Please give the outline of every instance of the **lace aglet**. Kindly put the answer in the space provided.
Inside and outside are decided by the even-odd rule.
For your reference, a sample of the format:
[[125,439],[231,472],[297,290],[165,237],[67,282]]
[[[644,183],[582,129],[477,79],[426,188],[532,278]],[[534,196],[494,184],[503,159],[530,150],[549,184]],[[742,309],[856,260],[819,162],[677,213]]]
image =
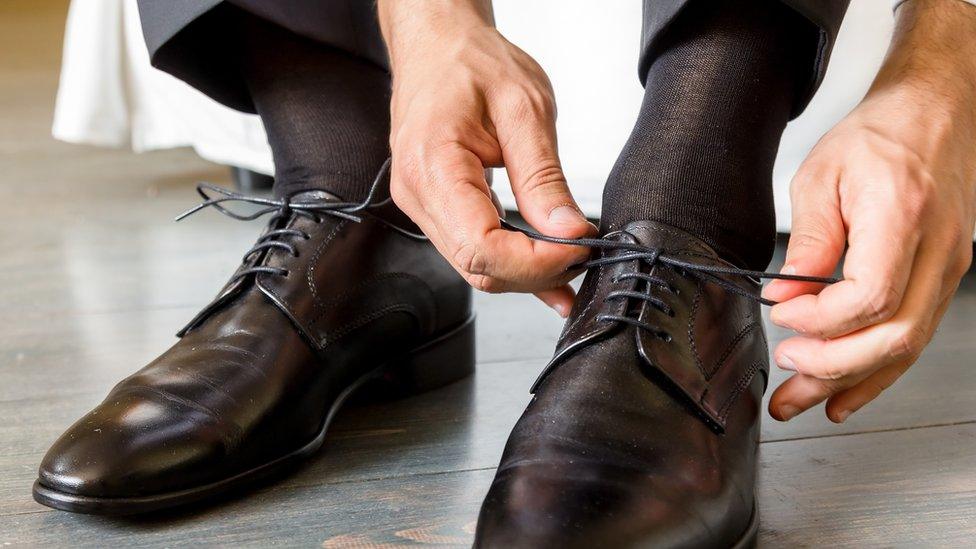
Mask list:
[[174,218],[174,222],[178,222],[193,214],[207,206],[207,204],[201,204],[183,212]]

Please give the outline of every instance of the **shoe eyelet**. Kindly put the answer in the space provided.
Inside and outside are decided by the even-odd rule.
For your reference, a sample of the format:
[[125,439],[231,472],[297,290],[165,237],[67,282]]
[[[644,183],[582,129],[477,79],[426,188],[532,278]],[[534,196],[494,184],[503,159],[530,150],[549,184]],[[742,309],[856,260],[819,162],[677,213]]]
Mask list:
[[672,336],[668,333],[664,333],[661,337],[661,338],[664,342],[669,343],[673,340]]

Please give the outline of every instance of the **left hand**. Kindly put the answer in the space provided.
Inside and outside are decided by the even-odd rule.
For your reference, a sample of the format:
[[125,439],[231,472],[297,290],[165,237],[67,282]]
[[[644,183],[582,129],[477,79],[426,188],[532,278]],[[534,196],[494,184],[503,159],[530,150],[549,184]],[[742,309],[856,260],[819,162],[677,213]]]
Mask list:
[[[771,309],[772,322],[800,333],[780,343],[773,354],[778,367],[797,372],[775,390],[768,407],[772,416],[784,421],[826,400],[826,415],[839,423],[891,386],[916,360],[934,332],[972,258],[972,240],[976,218],[976,111],[971,81],[963,78],[961,86],[947,74],[964,69],[976,74],[972,58],[958,61],[963,65],[946,68],[936,57],[915,65],[918,47],[903,35],[904,51],[895,46],[864,101],[817,144],[792,181],[793,225],[783,273],[830,276],[844,255],[843,280],[830,286],[779,280],[769,283],[763,296],[781,303]],[[911,17],[921,17],[924,6],[905,6]]]

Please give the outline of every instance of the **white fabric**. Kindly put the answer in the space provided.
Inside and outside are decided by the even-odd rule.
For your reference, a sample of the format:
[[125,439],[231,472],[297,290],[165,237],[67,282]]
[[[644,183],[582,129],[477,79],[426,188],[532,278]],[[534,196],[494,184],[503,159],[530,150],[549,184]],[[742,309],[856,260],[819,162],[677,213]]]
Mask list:
[[69,142],[114,147],[129,146],[137,152],[191,145],[201,157],[218,163],[243,167],[264,173],[273,173],[273,165],[263,128],[257,116],[241,114],[217,103],[178,80],[151,67],[143,38],[135,0],[72,0],[68,14],[61,75],[52,131],[55,138]]
[[[67,23],[63,65],[54,123],[54,136],[67,141],[108,146],[130,146],[136,151],[190,145],[206,160],[272,173],[271,155],[259,119],[223,107],[174,78],[149,66],[134,0],[73,0]],[[558,129],[561,155],[570,184],[585,213],[598,215],[604,179],[629,133],[643,96],[636,74],[640,26],[640,2],[594,2],[587,0],[564,0],[560,2],[525,2],[518,0],[494,0],[499,27],[508,38],[537,58],[551,77],[559,105]],[[778,229],[787,232],[790,220],[789,179],[816,140],[851,109],[863,95],[882,60],[893,24],[887,2],[853,1],[842,29],[826,79],[807,111],[786,129],[774,172]],[[506,208],[516,205],[503,170],[496,170],[495,187]]]

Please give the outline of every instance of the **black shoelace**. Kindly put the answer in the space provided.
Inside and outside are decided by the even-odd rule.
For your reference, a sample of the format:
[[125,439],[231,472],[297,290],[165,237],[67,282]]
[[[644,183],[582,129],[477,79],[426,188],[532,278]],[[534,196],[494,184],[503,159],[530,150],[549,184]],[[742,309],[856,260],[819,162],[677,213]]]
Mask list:
[[[317,223],[321,223],[324,215],[361,223],[362,218],[359,213],[374,205],[373,201],[378,187],[389,168],[389,158],[384,164],[372,185],[365,199],[361,202],[348,202],[317,200],[313,201],[295,200],[294,196],[283,199],[266,198],[244,195],[203,181],[197,185],[197,192],[205,201],[175,217],[177,222],[206,208],[211,207],[223,214],[237,220],[248,221],[273,213],[268,222],[271,227],[280,220],[287,220],[293,215],[306,217]],[[241,262],[246,263],[257,254],[267,250],[279,249],[285,251],[294,257],[298,257],[298,249],[285,238],[297,238],[308,240],[311,236],[303,230],[283,228],[269,230],[259,238],[253,247],[244,254]],[[283,268],[258,265],[254,265],[240,271],[231,279],[230,283],[251,274],[264,273],[280,276],[287,276],[289,271]],[[250,213],[238,213],[224,206],[227,202],[254,204],[262,207]]]
[[[695,263],[669,256],[661,250],[641,245],[598,238],[579,238],[575,239],[552,237],[513,225],[500,218],[502,228],[523,233],[533,239],[552,243],[588,247],[606,252],[621,251],[620,255],[599,257],[576,265],[573,269],[585,269],[623,262],[640,261],[651,267],[657,264],[671,268],[683,276],[691,276],[717,285],[729,292],[771,306],[777,303],[754,294],[718,276],[727,275],[757,279],[778,279],[828,284],[838,282],[838,278],[792,275]],[[372,206],[376,192],[390,168],[390,159],[386,160],[374,181],[366,197],[362,202],[308,201],[251,197],[207,183],[199,183],[197,191],[205,201],[176,217],[178,221],[210,206],[223,214],[238,220],[253,220],[269,213],[275,213],[269,220],[270,225],[294,215],[307,216],[317,223],[322,222],[322,216],[332,216],[356,222],[363,220],[358,214]],[[675,312],[665,301],[651,293],[656,287],[676,295],[678,290],[661,278],[642,272],[620,274],[613,282],[635,279],[645,282],[644,291],[616,290],[606,295],[606,300],[635,299],[646,302],[666,315],[673,316]],[[287,237],[309,239],[310,235],[298,229],[273,229],[261,236],[256,243],[241,259],[245,263],[255,255],[265,250],[281,249],[296,257],[299,251],[293,244],[282,239]],[[595,318],[601,322],[625,323],[647,331],[666,341],[670,341],[671,336],[659,328],[626,315],[600,314]],[[230,282],[251,274],[262,273],[284,276],[288,275],[288,269],[255,265],[239,272]],[[249,214],[236,213],[222,205],[227,202],[235,202],[255,204],[263,207]]]
[[[748,291],[718,275],[727,275],[757,279],[778,279],[827,284],[838,282],[838,278],[783,274],[696,263],[669,256],[661,250],[637,244],[608,240],[604,238],[561,238],[548,236],[516,226],[502,220],[502,226],[507,229],[520,232],[533,239],[552,243],[582,246],[600,250],[604,252],[615,251],[623,252],[614,256],[604,256],[589,260],[573,267],[584,269],[631,261],[640,261],[652,268],[655,264],[666,266],[683,276],[691,276],[703,281],[713,283],[731,293],[771,306],[777,303]],[[618,290],[609,292],[604,300],[635,299],[646,302],[664,314],[673,317],[674,311],[665,301],[651,293],[656,288],[677,296],[679,290],[661,278],[643,272],[623,273],[614,279],[615,284],[632,278],[645,282],[644,291]],[[624,323],[647,331],[665,341],[671,341],[671,335],[657,327],[629,316],[612,314],[600,314],[595,319],[600,322]]]

